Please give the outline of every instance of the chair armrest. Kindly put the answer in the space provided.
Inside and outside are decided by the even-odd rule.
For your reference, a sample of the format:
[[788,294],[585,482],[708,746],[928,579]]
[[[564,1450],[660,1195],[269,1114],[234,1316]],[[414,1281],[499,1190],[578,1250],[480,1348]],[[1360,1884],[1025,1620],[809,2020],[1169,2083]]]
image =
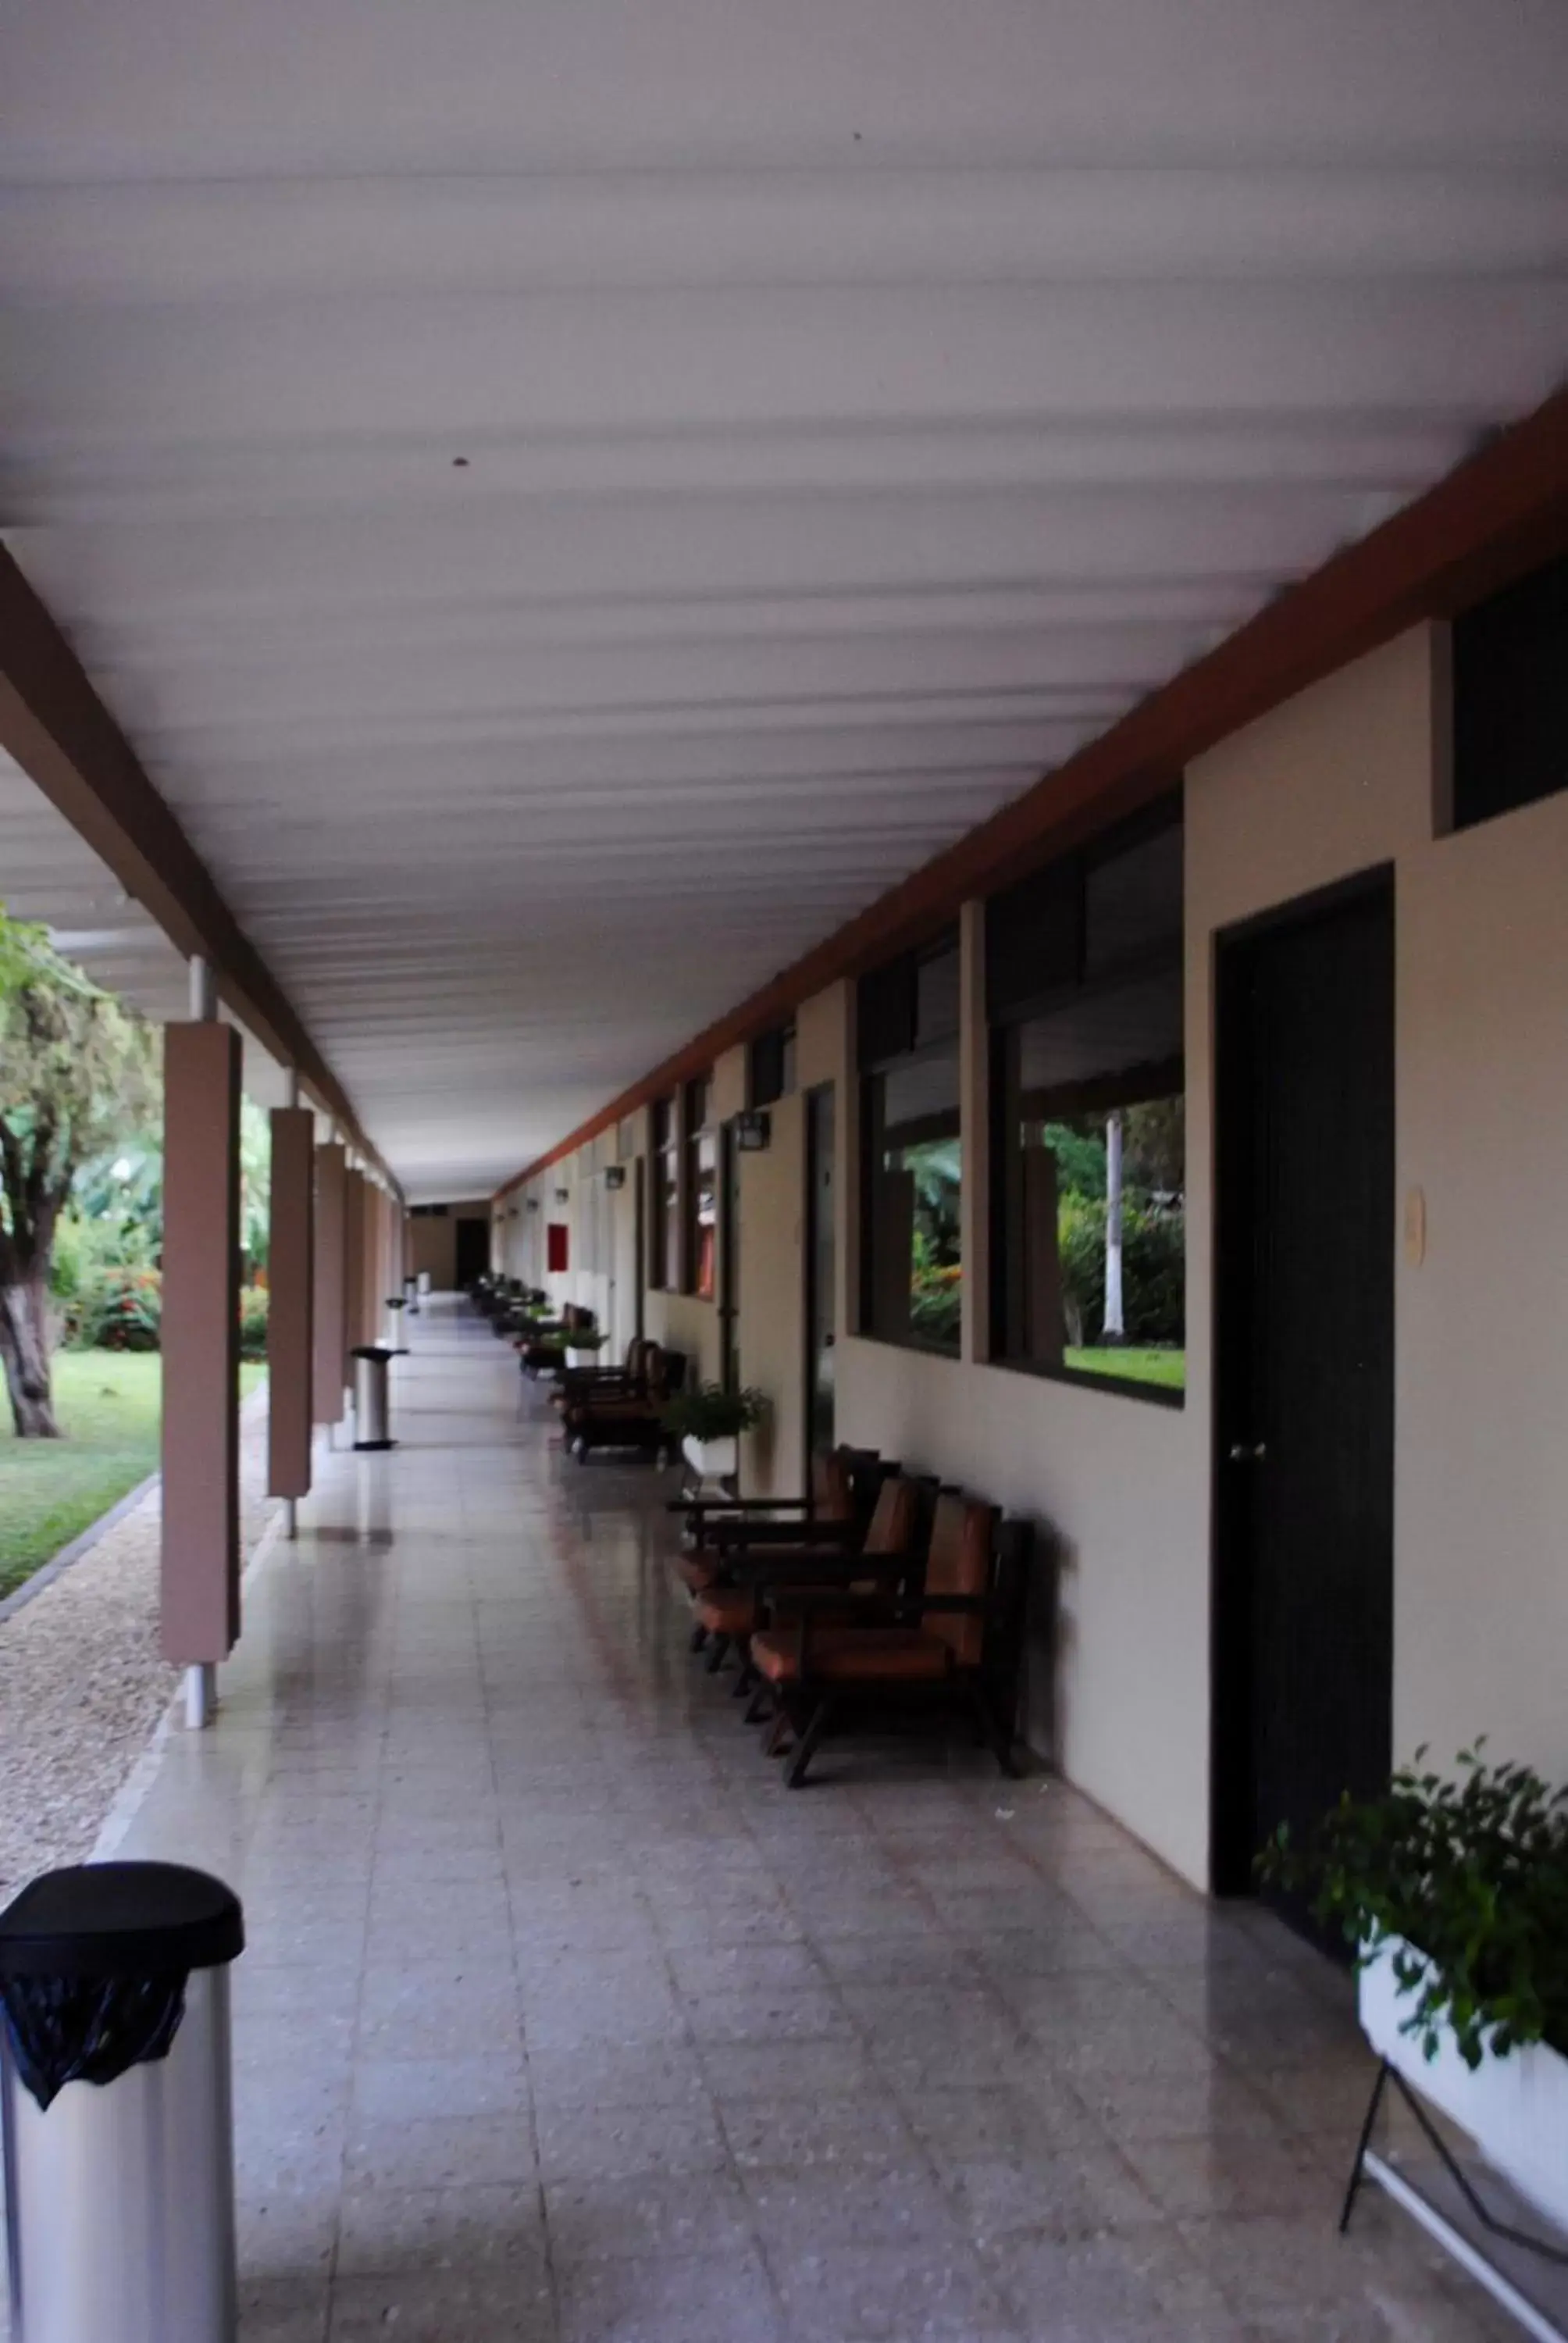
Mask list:
[[822,1522],[809,1518],[799,1521],[720,1522],[709,1526],[704,1543],[722,1554],[738,1550],[782,1548],[792,1544],[819,1547],[826,1551],[857,1550],[864,1533],[857,1523]]
[[975,1617],[989,1620],[1003,1617],[1006,1607],[994,1594],[967,1595],[953,1594],[928,1595],[915,1590],[895,1598],[893,1624],[918,1628],[925,1619],[934,1615]]
[[709,1514],[727,1516],[769,1513],[810,1512],[810,1501],[803,1498],[702,1498],[682,1499],[667,1500],[667,1510],[694,1517],[704,1517]]

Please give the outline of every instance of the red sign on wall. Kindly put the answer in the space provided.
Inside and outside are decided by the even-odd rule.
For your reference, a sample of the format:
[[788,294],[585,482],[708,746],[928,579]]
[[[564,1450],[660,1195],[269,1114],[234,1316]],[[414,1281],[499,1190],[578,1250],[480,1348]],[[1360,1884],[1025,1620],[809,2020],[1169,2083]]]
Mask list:
[[549,1223],[547,1229],[547,1267],[549,1274],[565,1273],[568,1268],[568,1225],[564,1223]]

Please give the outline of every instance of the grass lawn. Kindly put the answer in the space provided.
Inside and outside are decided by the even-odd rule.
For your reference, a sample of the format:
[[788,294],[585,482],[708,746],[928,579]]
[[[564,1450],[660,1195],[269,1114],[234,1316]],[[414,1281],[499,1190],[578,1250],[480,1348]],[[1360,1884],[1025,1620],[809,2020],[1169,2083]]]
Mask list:
[[1185,1351],[1169,1348],[1104,1347],[1068,1348],[1064,1362],[1070,1368],[1181,1390],[1185,1389]]
[[[0,1394],[0,1598],[9,1593],[158,1466],[161,1360],[156,1353],[59,1352],[51,1363],[56,1413],[65,1437],[55,1442],[17,1441]],[[253,1390],[264,1369],[249,1361],[241,1366],[241,1392]]]

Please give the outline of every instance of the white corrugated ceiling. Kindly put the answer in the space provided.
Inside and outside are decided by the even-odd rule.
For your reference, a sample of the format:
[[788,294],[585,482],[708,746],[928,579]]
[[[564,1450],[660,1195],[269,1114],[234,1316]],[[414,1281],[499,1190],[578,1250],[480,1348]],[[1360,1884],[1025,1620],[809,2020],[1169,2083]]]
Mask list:
[[215,10],[203,0],[16,0],[0,72],[0,525],[414,1196],[485,1189],[1315,564],[1553,387],[1568,354],[1568,11],[1556,0],[752,0],[293,1]]

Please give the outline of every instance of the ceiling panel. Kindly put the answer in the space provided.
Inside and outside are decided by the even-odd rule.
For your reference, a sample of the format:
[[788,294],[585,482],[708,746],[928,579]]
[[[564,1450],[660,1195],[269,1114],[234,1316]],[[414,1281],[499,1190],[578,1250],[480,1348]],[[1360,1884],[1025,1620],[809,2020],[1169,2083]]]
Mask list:
[[[413,1195],[487,1189],[1246,618],[1555,387],[1568,357],[1568,11],[1535,0],[971,0],[577,2],[570,9],[360,0],[216,12],[191,0],[23,0],[11,13],[0,114],[0,528]],[[0,855],[29,849],[15,786],[0,794]]]

